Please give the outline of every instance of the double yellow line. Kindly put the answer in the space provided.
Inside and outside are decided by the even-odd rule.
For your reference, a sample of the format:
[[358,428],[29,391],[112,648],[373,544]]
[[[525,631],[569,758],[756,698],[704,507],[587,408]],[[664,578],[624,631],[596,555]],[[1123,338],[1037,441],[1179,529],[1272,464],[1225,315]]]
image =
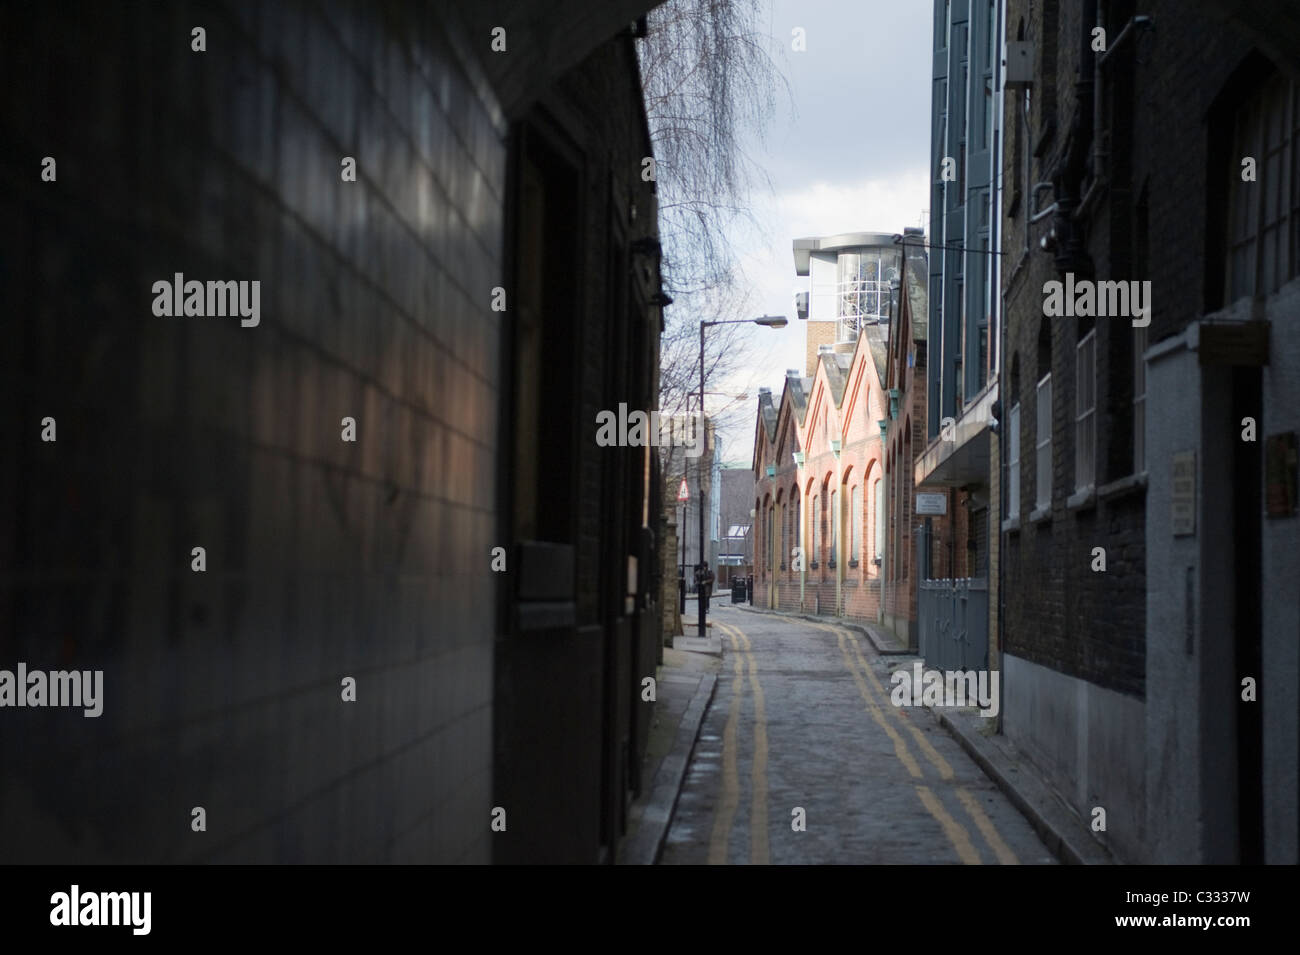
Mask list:
[[768,831],[767,782],[768,744],[767,740],[764,692],[757,675],[757,666],[748,636],[738,627],[717,622],[719,629],[730,638],[734,652],[731,702],[723,734],[722,804],[715,815],[707,859],[709,864],[726,864],[730,833],[740,798],[740,787],[737,760],[737,743],[738,727],[743,700],[746,671],[754,703],[754,745],[751,776],[750,845],[750,863],[755,864],[768,864],[770,860]]
[[[889,696],[863,655],[857,635],[843,628],[827,624],[809,623],[813,627],[836,635],[844,661],[872,718],[893,743],[895,753],[913,779],[921,781],[914,784],[919,799],[924,807],[939,824],[964,864],[981,864],[982,860],[966,828],[949,813],[943,803],[923,781],[925,777],[920,764],[913,755],[904,736],[898,730],[905,730],[942,782],[951,782],[954,778],[952,767],[908,718],[906,712],[889,702]],[[998,860],[1002,864],[1018,864],[1018,860],[976,800],[965,787],[955,786],[955,795]]]

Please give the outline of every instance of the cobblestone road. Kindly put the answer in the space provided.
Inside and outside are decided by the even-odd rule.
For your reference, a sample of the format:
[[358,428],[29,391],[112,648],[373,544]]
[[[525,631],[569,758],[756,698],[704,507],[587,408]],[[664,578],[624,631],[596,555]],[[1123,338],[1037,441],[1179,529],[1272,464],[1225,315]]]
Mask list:
[[715,606],[710,616],[723,637],[724,663],[713,701],[703,725],[662,855],[663,864],[826,863],[1050,864],[1056,861],[1021,815],[926,710],[895,707],[889,700],[890,666],[858,632],[832,625]]

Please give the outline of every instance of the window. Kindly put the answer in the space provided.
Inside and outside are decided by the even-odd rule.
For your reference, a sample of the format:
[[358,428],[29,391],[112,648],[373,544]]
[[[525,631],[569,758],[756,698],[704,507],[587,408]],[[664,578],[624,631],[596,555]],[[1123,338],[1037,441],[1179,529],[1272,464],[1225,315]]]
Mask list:
[[1133,474],[1140,474],[1146,470],[1145,453],[1145,361],[1144,356],[1147,340],[1147,327],[1134,328],[1133,348],[1134,352],[1134,366],[1133,370],[1134,390],[1133,412],[1134,418],[1133,461]]
[[1010,518],[1018,518],[1020,513],[1020,406],[1017,402],[1010,410],[1008,430],[1009,443],[1007,484],[1008,488],[1008,500],[1007,513]]
[[829,548],[828,555],[828,564],[834,567],[837,561],[837,513],[836,509],[837,499],[837,491],[831,490],[829,498],[829,507],[828,516],[830,531],[828,537]]
[[1037,388],[1036,493],[1036,508],[1050,507],[1052,490],[1052,461],[1051,448],[1052,426],[1052,391],[1051,374],[1049,372],[1039,383]]
[[863,326],[887,320],[890,294],[889,280],[898,274],[898,252],[881,249],[856,253],[841,253],[837,258],[837,342],[855,341]]
[[850,527],[850,559],[857,560],[859,556],[859,543],[861,519],[861,485],[854,485],[851,492]]
[[901,577],[901,561],[905,531],[905,523],[903,516],[904,486],[905,469],[901,464],[901,450],[896,443],[891,460],[893,464],[890,471],[894,483],[892,496],[893,510],[891,517],[892,540],[890,557],[891,577],[897,579]]
[[[1282,74],[1275,74],[1252,99],[1243,105],[1234,117],[1227,222],[1226,290],[1229,304],[1244,296],[1271,294],[1300,272],[1300,90]],[[1242,182],[1241,156],[1256,159],[1255,182]]]
[[777,566],[781,569],[787,569],[790,550],[788,535],[789,534],[787,505],[781,503],[780,508],[781,545],[780,560]]
[[1076,381],[1075,386],[1076,402],[1075,425],[1075,490],[1080,491],[1096,484],[1096,382],[1095,367],[1096,333],[1095,328],[1085,334],[1076,347]]
[[812,500],[812,521],[813,525],[812,534],[812,552],[811,561],[818,562],[821,558],[820,551],[821,535],[820,504],[821,498],[815,494]]
[[885,536],[885,528],[884,517],[885,511],[884,486],[879,477],[875,482],[875,555],[878,560],[883,559]]
[[768,506],[766,516],[766,542],[769,555],[768,566],[766,570],[770,571],[773,565],[771,561],[770,554],[774,548],[773,527],[773,508]]
[[[796,488],[790,492],[790,524],[794,524],[790,541],[790,550],[803,546],[803,540],[800,536],[800,518],[802,514],[800,506],[800,489]],[[794,570],[794,560],[790,560],[790,570]],[[803,561],[803,567],[807,568],[807,556]]]

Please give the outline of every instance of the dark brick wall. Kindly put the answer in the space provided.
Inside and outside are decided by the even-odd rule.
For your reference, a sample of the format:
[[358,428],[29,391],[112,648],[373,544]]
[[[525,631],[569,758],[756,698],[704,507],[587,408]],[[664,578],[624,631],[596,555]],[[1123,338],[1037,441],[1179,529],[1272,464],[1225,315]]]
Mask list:
[[[16,315],[2,373],[5,479],[0,500],[0,664],[104,669],[104,716],[94,720],[61,710],[0,712],[0,857],[8,861],[487,861],[492,657],[491,578],[498,315],[489,310],[489,289],[498,282],[505,150],[499,114],[477,94],[437,25],[417,7],[392,20],[348,5],[236,4],[41,5],[7,15],[3,56],[5,313]],[[236,318],[154,317],[150,284],[178,271],[190,278],[261,280],[261,324],[243,329]],[[36,424],[47,413],[58,420],[58,443],[39,444]],[[58,182],[39,181],[41,156],[58,159]],[[357,158],[357,182],[340,180],[341,157]],[[357,679],[357,703],[341,702],[340,679]],[[206,547],[207,572],[191,572],[190,549]],[[207,833],[190,831],[193,806],[207,809]],[[357,443],[341,441],[341,417],[356,418]],[[205,27],[207,52],[191,51],[191,27]]]
[[[494,643],[501,578],[488,570],[492,547],[506,544],[500,522],[502,359],[512,316],[490,310],[491,289],[504,281],[509,122],[444,4],[232,3],[54,3],[14,8],[0,34],[0,289],[8,327],[0,365],[0,666],[104,669],[104,716],[52,709],[0,711],[0,862],[488,862],[492,851]],[[637,497],[642,471],[638,448],[616,457],[594,446],[595,411],[624,401],[649,408],[658,326],[609,305],[609,196],[641,190],[636,68],[625,36],[594,53],[553,99],[587,172],[588,218],[573,229],[592,238],[573,261],[586,288],[573,416],[578,568],[594,579],[575,630],[542,646],[567,677],[548,686],[559,707],[519,712],[531,701],[507,700],[550,744],[572,723],[586,727],[567,764],[548,763],[577,797],[534,801],[550,834],[587,862],[597,857],[602,802],[617,799],[611,748],[638,735],[626,687],[646,663],[635,619],[621,618],[626,556],[649,558]],[[154,317],[151,284],[178,271],[193,279],[261,280],[261,323],[252,329],[231,318]],[[57,418],[58,442],[40,442],[40,418]],[[44,155],[58,159],[58,182],[39,181]],[[191,547],[207,547],[207,572],[191,572]],[[340,180],[341,157],[356,157],[357,182]],[[356,418],[356,444],[340,440],[341,417]],[[357,702],[341,702],[342,677],[357,679]],[[190,810],[207,809],[207,832],[191,832]],[[192,27],[206,28],[206,52],[191,51]],[[511,27],[510,43],[528,45],[528,26]],[[509,806],[512,834],[528,820]],[[606,650],[629,647],[615,666]]]
[[[646,447],[602,447],[596,443],[598,413],[620,408],[654,410],[658,393],[659,309],[647,307],[647,296],[658,286],[653,257],[632,253],[635,240],[656,237],[654,185],[641,180],[641,159],[651,153],[642,120],[638,74],[631,40],[624,35],[601,46],[572,70],[523,117],[521,136],[559,151],[574,173],[575,204],[550,210],[564,241],[551,244],[548,272],[569,271],[581,278],[546,306],[554,323],[543,334],[564,333],[567,367],[551,392],[535,396],[548,427],[574,445],[572,458],[556,461],[567,472],[538,503],[539,511],[568,517],[545,534],[546,540],[572,547],[575,561],[577,627],[505,633],[497,644],[496,773],[494,800],[509,808],[511,826],[492,841],[494,862],[590,863],[613,858],[608,852],[623,832],[627,797],[646,784],[638,775],[653,707],[640,698],[640,679],[654,676],[659,638],[658,553],[648,529],[642,529],[642,502],[646,500],[652,525],[664,493],[652,447],[651,486],[645,487]],[[638,593],[630,612],[627,607],[629,558],[637,559]],[[522,273],[531,265],[520,257],[514,265]]]
[[[1025,238],[1025,198],[1005,222],[1008,381],[1004,383],[1004,407],[1016,403],[1010,371],[1018,356],[1020,418],[1020,529],[1006,539],[1006,651],[1120,692],[1144,696],[1145,626],[1144,493],[1141,488],[1073,510],[1065,504],[1074,491],[1077,318],[1051,318],[1051,369],[1038,367],[1037,352],[1045,281],[1060,279],[1050,255],[1036,248],[1053,219],[1031,225]],[[1248,50],[1247,45],[1193,5],[1155,1],[1139,9],[1120,0],[1100,5],[1111,43],[1132,13],[1153,15],[1157,31],[1131,37],[1116,51],[1106,70],[1105,120],[1110,152],[1104,190],[1079,224],[1097,279],[1151,280],[1153,308],[1149,344],[1176,333],[1203,310],[1211,280],[1206,262],[1207,203],[1193,198],[1207,196],[1212,142],[1224,134],[1205,122],[1215,98]],[[1057,67],[1055,75],[1037,78],[1028,147],[1042,143],[1041,156],[1032,157],[1028,183],[1048,181],[1065,148],[1076,99],[1081,3],[1073,2],[1034,4],[1013,0],[1008,6],[1008,29],[1012,39],[1023,17],[1027,34]],[[1134,329],[1127,319],[1097,318],[1097,485],[1102,486],[1132,474]],[[1030,522],[1035,492],[1035,385],[1048,369],[1053,375],[1052,512],[1047,521]],[[1140,247],[1138,200],[1145,188],[1149,204],[1147,241]],[[1004,173],[1013,182],[1016,162],[1024,162],[1009,134]],[[1107,572],[1091,571],[1093,547],[1106,548]],[[1008,95],[1007,128],[1020,121],[1015,98]]]

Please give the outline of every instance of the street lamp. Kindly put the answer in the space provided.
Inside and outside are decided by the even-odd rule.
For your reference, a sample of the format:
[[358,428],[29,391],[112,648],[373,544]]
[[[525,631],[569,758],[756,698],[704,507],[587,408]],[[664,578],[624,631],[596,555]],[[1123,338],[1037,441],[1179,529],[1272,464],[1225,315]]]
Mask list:
[[[700,397],[699,406],[701,434],[707,442],[707,434],[704,430],[705,362],[705,329],[717,325],[750,323],[772,328],[783,328],[789,323],[785,316],[768,316],[751,319],[700,321]],[[698,553],[699,565],[703,568],[705,549],[705,527],[702,454],[697,460],[697,485],[700,491],[697,505],[699,509],[698,528],[699,549]],[[703,639],[706,635],[706,621],[705,600],[702,575],[697,587],[698,623],[698,636]]]

